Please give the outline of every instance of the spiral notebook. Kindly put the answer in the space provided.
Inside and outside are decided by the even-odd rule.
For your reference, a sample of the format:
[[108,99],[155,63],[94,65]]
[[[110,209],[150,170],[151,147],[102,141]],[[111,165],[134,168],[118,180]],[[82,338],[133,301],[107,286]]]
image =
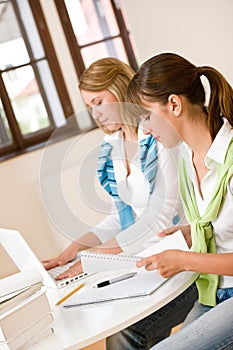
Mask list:
[[134,277],[111,284],[101,288],[93,288],[93,285],[87,285],[78,293],[71,296],[63,306],[65,308],[78,307],[84,305],[96,304],[114,301],[115,300],[129,299],[149,296],[168,280],[168,279],[161,276],[158,271],[147,271],[143,268],[136,268],[136,262],[142,258],[162,251],[168,249],[176,249],[189,250],[181,232],[174,234],[163,239],[137,255],[132,256],[99,253],[88,251],[83,251],[81,254],[81,259],[84,272],[97,272],[104,271],[106,276],[95,283],[100,283],[104,280],[122,275],[122,271],[133,272],[137,272]]
[[[63,306],[65,308],[69,308],[109,302],[116,300],[128,299],[132,299],[141,297],[145,297],[150,295],[164,283],[168,280],[164,278],[156,271],[152,271],[150,272],[140,269],[134,277],[111,284],[101,288],[94,288],[93,285],[85,285],[78,293],[71,296]],[[114,275],[116,278],[120,273]],[[99,282],[103,281],[103,278],[98,281]],[[109,276],[113,277],[111,274]]]
[[155,243],[151,242],[151,246],[137,254],[132,256],[121,254],[109,254],[90,251],[81,251],[81,260],[83,271],[87,273],[90,273],[124,269],[136,268],[136,262],[142,259],[142,257],[146,257],[151,255],[156,254],[165,250],[174,249],[189,250],[189,249],[181,231],[180,230],[175,233],[171,235],[166,236],[162,238],[157,238]]

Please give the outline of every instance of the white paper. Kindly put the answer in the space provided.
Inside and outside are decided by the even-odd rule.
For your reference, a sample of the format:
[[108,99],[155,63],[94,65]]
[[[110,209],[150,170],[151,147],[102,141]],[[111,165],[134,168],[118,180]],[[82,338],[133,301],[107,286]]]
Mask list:
[[[94,288],[93,285],[87,285],[75,294],[70,297],[64,304],[64,308],[76,307],[85,305],[102,303],[111,301],[131,298],[144,297],[153,293],[160,286],[168,280],[164,278],[156,271],[151,271],[149,272],[143,269],[138,269],[137,273],[134,277],[114,283],[104,287],[98,288]],[[103,282],[103,278],[99,281],[99,282]]]
[[108,254],[86,251],[81,252],[81,260],[83,271],[89,273],[107,271],[125,269],[136,268],[136,262],[140,260],[142,257],[146,257],[169,249],[176,249],[187,250],[189,249],[181,231],[180,230],[175,233],[164,237],[150,247],[137,254],[138,255],[129,256],[122,254]]

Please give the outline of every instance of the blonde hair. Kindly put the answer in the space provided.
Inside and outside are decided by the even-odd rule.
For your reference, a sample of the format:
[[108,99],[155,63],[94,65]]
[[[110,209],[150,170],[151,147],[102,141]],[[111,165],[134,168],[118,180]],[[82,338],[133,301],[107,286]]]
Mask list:
[[[127,108],[124,108],[124,102],[126,102],[126,95],[128,86],[130,81],[133,77],[135,73],[128,65],[118,59],[114,58],[103,58],[92,63],[88,69],[86,69],[81,77],[79,85],[79,89],[81,90],[97,92],[106,90],[113,94],[116,98],[118,102],[122,103],[120,106],[121,113],[121,117],[124,124],[128,125],[129,130],[135,132],[137,131],[138,124],[138,120],[135,121],[135,117],[130,114]],[[106,127],[99,125],[100,128],[106,133],[111,133]]]

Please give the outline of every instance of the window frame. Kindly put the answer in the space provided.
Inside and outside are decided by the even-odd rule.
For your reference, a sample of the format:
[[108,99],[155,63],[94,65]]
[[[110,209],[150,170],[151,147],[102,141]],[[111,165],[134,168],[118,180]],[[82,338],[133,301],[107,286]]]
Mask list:
[[[11,101],[5,86],[2,75],[6,72],[13,71],[19,68],[26,67],[32,67],[39,86],[41,95],[43,95],[44,88],[43,87],[35,65],[40,59],[37,60],[33,59],[30,47],[17,4],[15,0],[10,0],[12,5],[29,55],[29,62],[23,64],[0,70],[0,97],[12,136],[12,144],[0,147],[0,161],[10,158],[43,146],[47,142],[49,138],[57,128],[53,120],[48,103],[46,98],[43,99],[48,113],[48,117],[51,123],[51,126],[43,130],[39,130],[32,133],[27,136],[23,135],[21,131],[12,106]],[[59,127],[59,132],[56,131],[57,139],[63,139],[78,133],[79,132],[79,128],[75,118],[68,118],[74,115],[74,111],[61,69],[56,54],[42,8],[39,0],[28,0],[28,3],[31,9],[45,54],[45,58],[49,66],[60,102],[63,110],[64,116],[68,123],[64,126]]]
[[81,54],[81,50],[86,47],[110,40],[110,39],[121,38],[123,43],[130,66],[136,71],[138,68],[138,66],[134,52],[129,36],[130,34],[127,28],[120,8],[114,0],[110,0],[113,11],[119,30],[119,35],[111,36],[104,38],[100,40],[93,41],[84,45],[79,45],[76,39],[75,35],[69,16],[64,0],[54,0],[66,38],[73,61],[74,65],[78,78],[80,78],[83,73],[85,69],[84,61]]

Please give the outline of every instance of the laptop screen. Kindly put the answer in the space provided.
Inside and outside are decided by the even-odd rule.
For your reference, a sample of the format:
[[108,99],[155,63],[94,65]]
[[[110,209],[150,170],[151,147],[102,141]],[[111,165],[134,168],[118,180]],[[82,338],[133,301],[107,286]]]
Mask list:
[[[56,287],[55,281],[50,277],[48,273],[45,269],[40,261],[19,232],[15,230],[6,229],[0,228],[0,244],[3,250],[4,254],[3,259],[4,257],[4,263],[1,269],[2,271],[2,275],[10,274],[11,270],[14,274],[14,269],[17,270],[16,272],[23,271],[28,269],[35,268],[43,275],[44,284],[50,287]],[[5,268],[5,261],[7,260],[6,269]],[[11,262],[9,266],[10,260]],[[2,260],[2,254],[1,257]]]
[[13,274],[20,272],[19,268],[17,266],[5,249],[3,245],[0,242],[0,255],[1,259],[0,270],[0,279],[3,278],[7,277]]
[[[18,270],[15,272],[23,271],[28,269],[35,268],[40,272],[43,277],[43,282],[46,286],[55,288],[59,288],[64,287],[69,284],[74,283],[90,275],[86,273],[82,273],[76,276],[58,281],[54,280],[54,269],[47,271],[42,264],[23,237],[19,231],[7,229],[0,228],[0,247],[2,247],[3,253],[4,263],[1,270],[2,270],[1,274],[4,276],[11,274],[11,271]],[[59,268],[65,270],[74,262],[71,262]],[[55,276],[62,272],[60,271],[56,271],[55,267]],[[5,269],[5,260],[8,262],[6,266],[11,266]],[[1,262],[2,260],[2,253],[1,256]]]

